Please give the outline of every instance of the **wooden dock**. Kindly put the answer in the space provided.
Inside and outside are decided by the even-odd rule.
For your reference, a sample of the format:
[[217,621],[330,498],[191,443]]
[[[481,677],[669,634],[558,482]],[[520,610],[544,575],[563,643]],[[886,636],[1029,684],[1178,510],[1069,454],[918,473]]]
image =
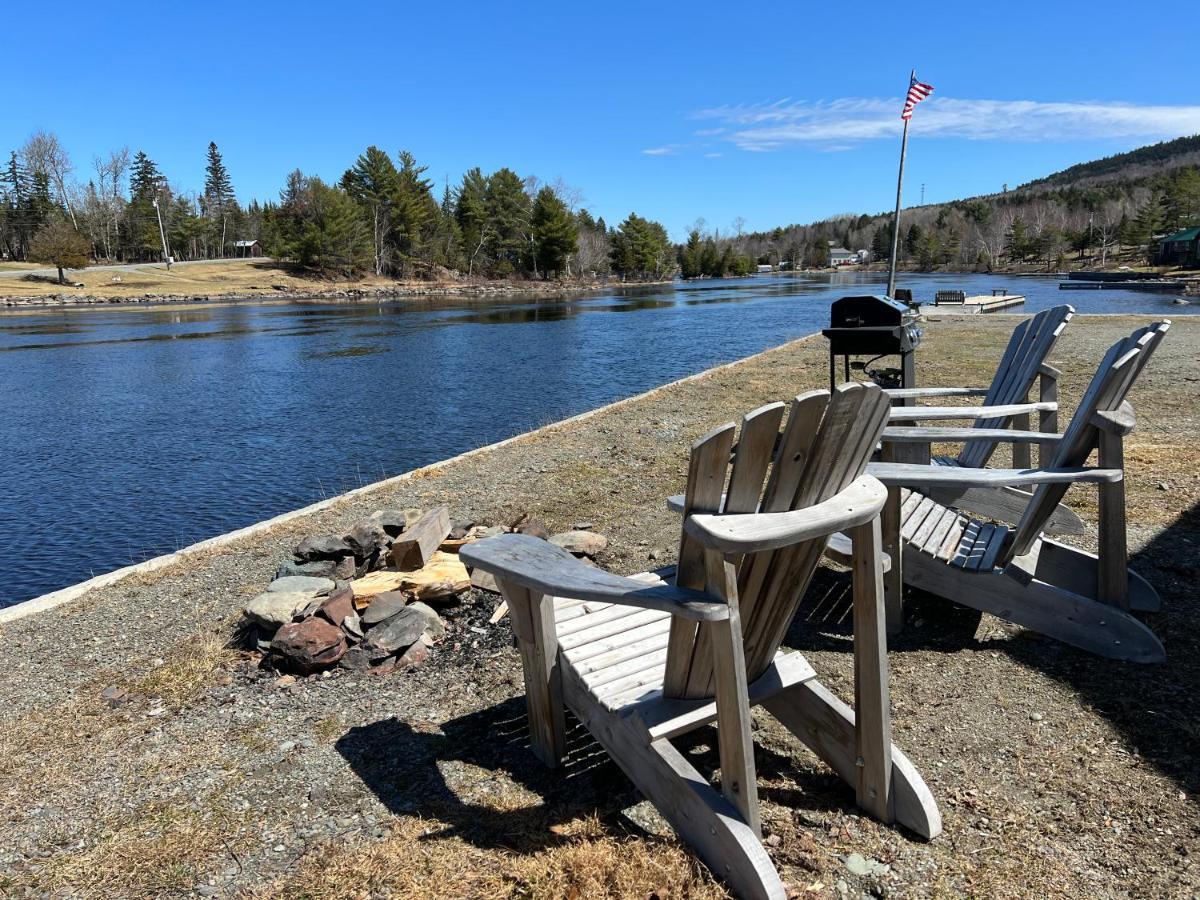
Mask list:
[[978,314],[996,311],[1025,304],[1025,296],[995,290],[991,295],[966,296],[963,291],[938,291],[934,305],[939,313],[949,312],[967,314]]

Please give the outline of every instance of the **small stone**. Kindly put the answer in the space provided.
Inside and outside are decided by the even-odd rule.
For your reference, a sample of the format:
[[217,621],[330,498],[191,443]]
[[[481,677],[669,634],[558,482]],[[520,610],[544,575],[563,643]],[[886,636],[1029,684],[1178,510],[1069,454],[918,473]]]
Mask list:
[[591,530],[593,527],[593,523],[589,522],[579,522],[575,523],[571,526],[573,530]]
[[267,591],[253,598],[244,608],[244,613],[247,618],[268,630],[274,630],[290,622],[296,614],[304,610],[313,599],[313,595],[309,593]]
[[376,511],[368,517],[368,521],[379,525],[389,537],[396,537],[403,533],[410,524],[420,518],[421,510],[413,508],[414,509],[384,509]]
[[459,541],[464,540],[468,537],[475,524],[472,520],[454,520],[451,524],[451,529],[447,536],[451,540]]
[[523,522],[513,529],[517,533],[530,535],[544,540],[549,537],[549,532],[539,521],[530,519]]
[[352,555],[347,555],[338,560],[330,572],[330,577],[340,580],[346,580],[354,578],[358,573],[358,567],[356,563],[356,558]]
[[297,678],[289,673],[276,678],[273,685],[277,688],[285,688],[296,684]]
[[1159,482],[1157,485],[1157,489],[1160,491],[1169,491],[1171,488],[1171,484],[1167,482]]
[[426,614],[411,607],[406,607],[389,619],[373,628],[369,632],[367,648],[375,658],[402,650],[418,640],[429,624]]
[[352,639],[358,641],[363,639],[364,635],[364,630],[360,616],[356,613],[346,616],[340,624],[344,632]]
[[848,871],[855,875],[862,877],[873,876],[880,876],[888,873],[890,867],[876,860],[868,858],[858,853],[852,853],[843,858],[843,862]]
[[445,625],[437,612],[423,602],[414,601],[407,608],[424,615],[426,623],[425,634],[429,635],[434,641],[439,641],[445,637]]
[[378,676],[387,674],[395,670],[397,663],[395,656],[388,656],[369,668],[366,674]]
[[297,562],[327,559],[336,560],[352,554],[353,550],[342,537],[329,535],[305,537],[297,546],[294,551],[294,556]]
[[288,623],[280,628],[271,644],[272,651],[285,659],[287,663],[303,673],[314,672],[334,664],[343,656],[347,649],[346,639],[340,628],[318,617],[311,617],[300,622]]
[[392,617],[407,605],[408,599],[407,595],[398,591],[388,591],[376,595],[370,599],[370,604],[361,615],[362,624],[367,628]]
[[657,549],[651,549],[648,553],[648,560],[656,560],[660,559],[664,555],[664,551]]
[[578,556],[594,557],[607,548],[608,540],[604,536],[591,531],[575,530],[553,535],[548,539],[551,543]]
[[279,566],[274,575],[274,580],[295,576],[320,577],[331,577],[336,563],[331,560],[317,560],[306,562],[297,562],[289,560]]
[[497,536],[508,533],[508,529],[500,525],[495,525],[480,529],[477,525],[475,536],[477,539],[484,539]]
[[338,662],[339,667],[352,671],[365,671],[370,668],[372,663],[371,653],[361,645],[349,648]]
[[367,520],[356,524],[344,538],[345,542],[350,546],[357,558],[365,559],[387,548],[390,542],[388,534],[380,523]]
[[285,754],[289,753],[295,749],[297,745],[295,741],[290,740],[282,742],[279,746],[279,751]]
[[1043,719],[1043,715],[1038,712],[1032,712],[1029,717],[1032,722],[1041,722]]
[[110,707],[116,707],[127,701],[128,696],[128,691],[116,685],[109,685],[100,692],[100,698],[107,702]]
[[334,581],[328,578],[297,575],[274,579],[266,588],[267,592],[294,593],[306,593],[312,596],[327,594],[332,591],[335,585]]
[[429,650],[424,643],[419,640],[411,645],[396,661],[397,667],[412,668],[419,666],[429,659]]
[[342,587],[332,592],[328,597],[323,599],[315,613],[330,623],[336,626],[341,626],[345,619],[352,615],[356,615],[353,591],[346,583]]

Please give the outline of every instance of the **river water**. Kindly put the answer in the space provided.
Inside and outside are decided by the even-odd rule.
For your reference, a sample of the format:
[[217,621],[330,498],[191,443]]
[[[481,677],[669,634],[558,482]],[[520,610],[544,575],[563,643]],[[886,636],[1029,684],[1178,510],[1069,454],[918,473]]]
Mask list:
[[[0,314],[0,549],[5,563],[0,585],[1,607],[253,522],[375,480],[450,456],[812,333],[827,324],[829,302],[848,293],[882,293],[877,276],[803,277],[774,276],[606,291],[583,297],[493,300],[483,304],[288,304],[83,308]],[[1054,279],[993,276],[904,276],[918,299],[930,299],[937,288],[961,288],[974,295],[998,286],[1027,295],[1026,313],[1068,301],[1081,312],[1195,313],[1200,306],[1170,306],[1170,297],[1121,291],[1060,292]]]

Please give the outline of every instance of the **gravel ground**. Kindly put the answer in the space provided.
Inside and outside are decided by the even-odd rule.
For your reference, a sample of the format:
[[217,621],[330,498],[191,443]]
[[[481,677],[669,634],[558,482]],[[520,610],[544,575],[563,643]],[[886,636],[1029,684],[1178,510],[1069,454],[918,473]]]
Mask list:
[[[0,896],[648,896],[723,896],[583,734],[566,773],[543,770],[524,747],[520,673],[507,622],[486,624],[497,598],[482,593],[446,612],[449,636],[423,668],[378,678],[344,672],[282,684],[247,652],[230,649],[240,610],[303,534],[339,530],[379,507],[447,504],[455,517],[502,524],[528,512],[556,531],[584,519],[611,539],[601,565],[628,573],[672,563],[678,525],[661,501],[683,487],[688,443],[710,427],[767,401],[823,384],[827,370],[824,341],[809,338],[601,414],[438,469],[178,566],[92,592],[71,605],[1,627],[3,702],[0,706]],[[1193,698],[1200,683],[1197,433],[1199,323],[1177,322],[1132,397],[1141,421],[1126,445],[1132,564],[1162,592],[1165,611],[1149,620],[1168,648],[1168,664],[1145,668],[1102,661],[934,598],[913,597],[905,631],[891,646],[895,738],[922,771],[942,809],[946,832],[928,845],[856,814],[852,793],[765,715],[757,715],[759,773],[770,853],[798,896],[1195,896],[1199,888],[1200,713]],[[1015,318],[991,316],[930,322],[918,365],[923,384],[986,382]],[[845,698],[853,691],[845,575],[823,568],[788,642],[807,653],[824,682]],[[1142,320],[1082,316],[1071,323],[1055,355],[1069,408],[1107,346]],[[1095,520],[1095,491],[1077,487],[1067,498],[1087,520]],[[707,729],[689,744],[700,764],[716,765]],[[856,875],[843,861],[852,852],[887,867]],[[115,706],[100,696],[112,685],[128,692]]]

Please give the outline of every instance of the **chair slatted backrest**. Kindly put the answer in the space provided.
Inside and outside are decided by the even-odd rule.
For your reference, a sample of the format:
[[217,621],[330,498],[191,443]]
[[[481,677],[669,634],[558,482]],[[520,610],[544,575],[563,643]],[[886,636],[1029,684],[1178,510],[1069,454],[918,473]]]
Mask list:
[[[1114,344],[1106,354],[1083,396],[1060,442],[1051,464],[1054,468],[1084,466],[1098,443],[1098,428],[1091,422],[1095,412],[1116,411],[1124,401],[1134,383],[1170,327],[1170,320],[1164,320],[1142,328]],[[1002,556],[999,564],[1003,566],[1014,557],[1029,553],[1049,518],[1071,485],[1065,483],[1039,484],[1017,527],[1012,544]]]
[[[982,405],[1008,405],[1026,402],[1042,364],[1046,361],[1057,340],[1074,314],[1074,309],[1069,305],[1061,305],[1043,311],[1020,323],[1013,333]],[[981,468],[985,466],[998,447],[998,442],[978,440],[966,443],[958,457],[959,464],[964,467]],[[979,428],[1005,428],[1011,422],[1011,416],[977,420],[973,426]]]
[[[731,423],[705,436],[693,445],[684,513],[768,513],[804,508],[831,498],[862,474],[887,422],[889,403],[885,394],[875,385],[843,384],[832,393],[816,390],[794,398],[781,439],[778,434],[784,408],[778,402],[751,412],[744,419],[732,467],[729,458],[735,428]],[[739,603],[747,677],[752,681],[766,670],[779,647],[828,542],[827,537],[771,551],[750,554],[737,561]],[[714,695],[712,626],[674,619],[668,648],[664,693],[669,697],[696,698]],[[677,584],[698,589],[707,586],[703,550],[684,532],[680,550]],[[728,486],[724,509],[718,510],[728,470]]]

